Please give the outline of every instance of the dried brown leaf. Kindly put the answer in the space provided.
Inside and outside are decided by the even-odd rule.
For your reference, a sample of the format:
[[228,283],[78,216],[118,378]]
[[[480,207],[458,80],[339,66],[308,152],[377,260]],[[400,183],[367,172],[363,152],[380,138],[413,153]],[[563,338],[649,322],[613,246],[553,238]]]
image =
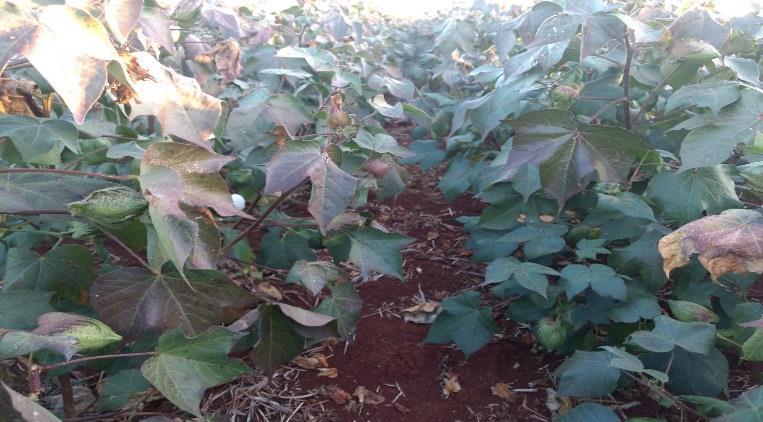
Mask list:
[[497,383],[491,387],[491,393],[496,396],[511,403],[516,402],[517,398],[517,393],[513,392],[508,384],[504,383]]
[[727,273],[763,272],[763,215],[756,210],[731,209],[717,215],[705,217],[687,224],[659,240],[658,248],[663,258],[663,268],[667,276],[674,269],[687,264],[692,254],[698,254],[700,263],[708,270],[714,280]]
[[337,405],[342,405],[352,400],[352,396],[347,392],[336,385],[327,385],[326,389],[328,395]]
[[448,397],[452,394],[454,394],[459,392],[463,389],[458,381],[458,375],[454,373],[449,371],[444,374],[443,385],[443,395]]
[[338,377],[338,369],[336,368],[319,368],[318,371],[319,371],[318,376],[321,377],[325,377],[333,379]]
[[405,322],[412,322],[418,324],[431,324],[437,316],[441,310],[439,302],[427,301],[405,309],[401,311]]
[[358,401],[362,404],[378,405],[386,401],[385,397],[378,393],[370,391],[363,386],[358,386],[355,390],[353,394],[354,396],[358,397]]

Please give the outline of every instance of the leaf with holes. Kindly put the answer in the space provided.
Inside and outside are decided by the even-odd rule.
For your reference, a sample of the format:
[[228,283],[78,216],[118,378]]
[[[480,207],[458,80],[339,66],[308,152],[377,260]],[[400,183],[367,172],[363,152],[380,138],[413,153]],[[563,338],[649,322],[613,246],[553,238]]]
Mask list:
[[204,393],[207,389],[230,381],[236,377],[250,370],[241,360],[229,358],[227,355],[238,336],[225,328],[213,327],[195,337],[187,338],[178,330],[169,331],[162,335],[156,348],[156,355],[147,360],[141,367],[141,371],[145,378],[176,406],[196,416],[201,417],[199,406]]

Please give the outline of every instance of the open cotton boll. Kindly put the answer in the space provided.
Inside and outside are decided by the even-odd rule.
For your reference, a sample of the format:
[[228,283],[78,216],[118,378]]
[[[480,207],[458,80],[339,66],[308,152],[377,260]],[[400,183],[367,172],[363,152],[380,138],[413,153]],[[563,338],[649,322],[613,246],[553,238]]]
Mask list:
[[241,195],[237,194],[232,194],[231,197],[234,206],[240,210],[243,210],[245,206],[245,200]]

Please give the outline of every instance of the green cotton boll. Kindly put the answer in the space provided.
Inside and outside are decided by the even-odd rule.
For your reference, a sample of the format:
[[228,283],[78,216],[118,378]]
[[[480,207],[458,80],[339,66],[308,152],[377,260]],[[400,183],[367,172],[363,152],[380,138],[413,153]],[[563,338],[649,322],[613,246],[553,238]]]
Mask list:
[[667,302],[673,315],[676,320],[684,322],[696,322],[717,323],[719,320],[719,316],[709,309],[701,305],[692,302],[684,301],[667,300]]
[[39,327],[34,330],[35,333],[48,336],[65,337],[69,337],[77,340],[77,352],[85,352],[100,349],[108,345],[121,341],[122,337],[113,331],[109,326],[98,320],[79,315],[60,312],[52,312],[41,315],[38,321]]
[[539,321],[536,332],[537,340],[543,347],[549,351],[552,351],[560,347],[564,342],[567,335],[567,331],[561,319],[544,318]]
[[82,317],[88,321],[80,325],[73,326],[69,329],[64,331],[61,335],[75,338],[78,342],[78,350],[81,352],[96,350],[104,347],[110,344],[120,342],[123,337],[116,333],[109,327],[100,321]]
[[83,200],[67,204],[71,215],[84,217],[97,223],[109,226],[122,223],[143,213],[147,207],[148,203],[141,193],[127,187],[118,186],[104,189],[93,192]]

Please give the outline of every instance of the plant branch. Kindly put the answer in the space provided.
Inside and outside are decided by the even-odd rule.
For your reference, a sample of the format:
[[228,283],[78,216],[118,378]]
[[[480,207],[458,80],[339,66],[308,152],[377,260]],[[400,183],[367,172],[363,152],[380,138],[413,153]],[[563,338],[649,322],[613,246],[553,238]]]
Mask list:
[[297,189],[301,185],[298,185],[282,193],[255,221],[246,228],[235,238],[223,247],[221,251],[222,255],[226,254],[234,245],[246,237],[252,231],[261,225],[274,210],[278,208],[285,199]]
[[624,38],[627,54],[623,72],[623,78],[622,82],[623,92],[623,96],[626,100],[623,104],[623,115],[624,125],[627,130],[631,130],[632,128],[629,103],[630,99],[629,90],[630,74],[633,52],[633,50],[630,43],[628,30],[627,30]]
[[124,176],[99,173],[95,173],[71,170],[36,168],[0,168],[0,174],[7,173],[50,173],[77,176],[96,177],[117,180],[137,180],[139,176],[129,175]]
[[621,97],[615,99],[608,102],[597,111],[590,119],[592,121],[600,117],[601,114],[608,109],[613,106],[621,102],[626,102],[627,104],[628,99],[625,97]]
[[142,265],[146,268],[153,273],[155,272],[147,262],[138,254],[123,242],[116,236],[110,232],[100,225],[96,224],[99,230],[117,244],[124,250],[128,253]]
[[25,215],[32,215],[55,214],[69,214],[69,209],[30,209],[28,210],[20,210],[12,212],[0,212],[0,214]]
[[153,356],[158,353],[151,351],[153,352],[139,352],[116,354],[90,356],[52,364],[43,366],[40,367],[41,371],[50,371],[58,368],[92,361],[120,358],[122,358]]

